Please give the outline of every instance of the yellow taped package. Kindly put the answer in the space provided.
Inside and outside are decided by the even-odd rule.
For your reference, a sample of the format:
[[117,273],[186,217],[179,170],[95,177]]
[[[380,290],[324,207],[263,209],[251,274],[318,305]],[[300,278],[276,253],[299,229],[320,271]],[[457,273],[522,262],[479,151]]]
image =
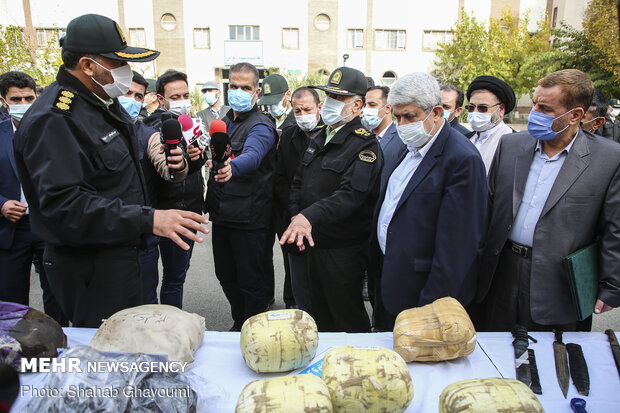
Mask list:
[[334,412],[367,412],[400,413],[406,410],[413,398],[414,392],[411,376],[407,365],[401,357],[393,351],[382,347],[372,347],[360,348],[348,346],[329,349],[324,358],[322,368],[322,377],[330,391]]
[[393,334],[394,349],[406,362],[419,361],[439,361],[450,360],[469,355],[474,351],[476,343],[476,333],[473,325],[466,311],[458,301],[450,297],[444,297],[424,306],[402,311],[396,318]]
[[290,371],[308,365],[315,355],[318,345],[318,330],[315,322],[309,314],[301,310],[278,310],[258,314],[246,320],[241,329],[240,345],[244,360],[249,367],[257,373],[280,372]]
[[308,412],[317,413],[332,413],[332,406],[329,391],[324,382],[319,378],[310,374],[302,374],[291,376],[278,377],[262,380],[254,381],[245,386],[238,399],[236,407],[236,413],[304,413]]
[[539,401],[529,387],[518,380],[499,378],[489,378],[487,379],[477,379],[461,381],[451,384],[444,389],[440,396],[439,405],[439,413],[493,413],[497,412],[508,413],[543,413],[544,411]]

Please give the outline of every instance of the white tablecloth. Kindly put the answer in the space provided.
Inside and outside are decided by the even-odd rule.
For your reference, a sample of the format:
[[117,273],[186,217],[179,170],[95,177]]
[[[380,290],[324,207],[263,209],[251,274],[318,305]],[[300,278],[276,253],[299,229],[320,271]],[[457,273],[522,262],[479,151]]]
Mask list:
[[[407,412],[438,412],[439,395],[446,386],[457,381],[475,378],[502,377],[515,378],[514,356],[511,333],[479,333],[475,351],[468,357],[452,361],[436,363],[408,363],[414,386],[414,399]],[[219,397],[208,405],[208,412],[233,412],[239,395],[245,385],[252,381],[285,374],[257,374],[247,367],[242,357],[239,345],[239,333],[217,332],[207,331],[203,343],[195,356],[195,362],[189,370],[204,378],[219,391]],[[564,333],[564,343],[574,342],[582,345],[590,374],[591,388],[589,397],[585,397],[588,413],[620,411],[620,377],[614,363],[607,337],[604,333]],[[571,412],[569,402],[572,397],[580,397],[571,381],[567,400],[563,398],[556,379],[551,333],[531,333],[538,343],[529,343],[536,353],[543,394],[538,396],[546,412]],[[380,346],[393,349],[392,333],[362,334],[320,333],[318,354],[332,347],[347,345],[362,346]],[[69,346],[88,345],[96,329],[65,328]],[[21,375],[22,384],[40,385],[45,373]],[[22,397],[12,411],[19,412],[28,401]]]

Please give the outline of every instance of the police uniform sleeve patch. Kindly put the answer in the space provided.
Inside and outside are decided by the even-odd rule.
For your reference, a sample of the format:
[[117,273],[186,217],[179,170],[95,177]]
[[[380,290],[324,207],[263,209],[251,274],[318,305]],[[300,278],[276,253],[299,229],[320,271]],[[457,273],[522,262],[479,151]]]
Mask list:
[[60,89],[52,106],[52,110],[54,110],[58,112],[67,114],[71,114],[74,101],[77,95],[76,93],[65,89]]
[[362,150],[358,155],[359,159],[364,162],[370,163],[374,163],[375,162],[377,158],[376,154],[372,151],[368,150]]
[[372,135],[373,134],[364,128],[359,128],[354,131],[354,133],[357,135],[367,137]]

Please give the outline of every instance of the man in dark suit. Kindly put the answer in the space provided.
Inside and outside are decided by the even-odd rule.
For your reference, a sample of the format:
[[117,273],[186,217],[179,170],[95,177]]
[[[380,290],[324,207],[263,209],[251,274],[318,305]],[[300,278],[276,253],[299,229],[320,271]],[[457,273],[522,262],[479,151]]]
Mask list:
[[[398,136],[395,125],[392,119],[392,106],[387,101],[390,88],[386,86],[373,86],[367,89],[365,106],[363,112],[362,123],[366,128],[374,133],[380,144],[383,154],[384,162],[383,171],[391,170],[400,157],[405,154],[407,150],[405,146]],[[382,180],[387,179],[389,177],[382,173]]]
[[583,131],[579,125],[592,100],[594,85],[586,74],[573,68],[552,73],[540,80],[533,96],[534,106],[529,116],[528,130],[501,139],[489,176],[489,205],[486,230],[482,245],[477,298],[486,308],[484,320],[478,320],[478,330],[508,331],[516,324],[524,325],[529,330],[548,330],[555,328],[570,330],[587,327],[578,325],[577,314],[562,262],[564,257],[598,240],[600,247],[600,275],[598,299],[594,313],[600,313],[620,305],[620,237],[617,232],[620,224],[620,145]]
[[197,118],[201,120],[207,131],[209,130],[209,125],[213,120],[220,119],[230,110],[230,107],[222,103],[221,91],[218,83],[213,81],[208,81],[202,85],[201,91],[203,94],[203,99],[208,106],[207,108],[196,113]]
[[468,129],[458,121],[463,109],[464,97],[464,93],[461,89],[454,85],[443,85],[440,87],[441,93],[444,119],[446,119],[452,127],[461,133],[465,136],[471,136],[472,131]]
[[401,78],[392,88],[388,97],[398,123],[397,130],[408,151],[388,173],[389,179],[382,187],[374,215],[372,245],[372,265],[381,278],[377,285],[375,310],[375,328],[379,330],[391,330],[397,315],[403,310],[428,304],[439,298],[449,296],[456,298],[465,306],[475,295],[476,272],[474,266],[478,244],[482,235],[487,193],[485,167],[478,151],[464,136],[451,127],[444,119],[439,85],[432,76],[422,73],[411,73]]
[[[0,300],[28,305],[29,301],[31,264],[34,260],[41,264],[45,245],[43,241],[31,231],[30,226],[28,205],[23,193],[16,168],[13,147],[14,132],[24,114],[35,100],[35,81],[28,75],[22,72],[12,71],[0,75],[0,95],[2,106],[9,112],[10,118],[0,122],[0,193],[0,266],[3,274],[0,278]],[[43,296],[44,311],[63,326],[68,326],[68,322],[50,289],[44,266],[38,266]]]

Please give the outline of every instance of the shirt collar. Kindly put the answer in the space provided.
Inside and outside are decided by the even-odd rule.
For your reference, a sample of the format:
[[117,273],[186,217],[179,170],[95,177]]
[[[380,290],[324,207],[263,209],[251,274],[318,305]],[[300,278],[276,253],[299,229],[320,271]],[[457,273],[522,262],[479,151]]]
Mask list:
[[394,122],[390,122],[380,133],[376,135],[379,140],[383,137],[386,132],[390,127],[393,123]]
[[[574,143],[579,132],[580,131],[578,131],[573,138],[569,144],[561,151],[553,157],[551,159],[559,157],[564,151],[567,155],[569,153]],[[541,140],[537,140],[535,151],[540,151],[541,155],[543,153]]]

